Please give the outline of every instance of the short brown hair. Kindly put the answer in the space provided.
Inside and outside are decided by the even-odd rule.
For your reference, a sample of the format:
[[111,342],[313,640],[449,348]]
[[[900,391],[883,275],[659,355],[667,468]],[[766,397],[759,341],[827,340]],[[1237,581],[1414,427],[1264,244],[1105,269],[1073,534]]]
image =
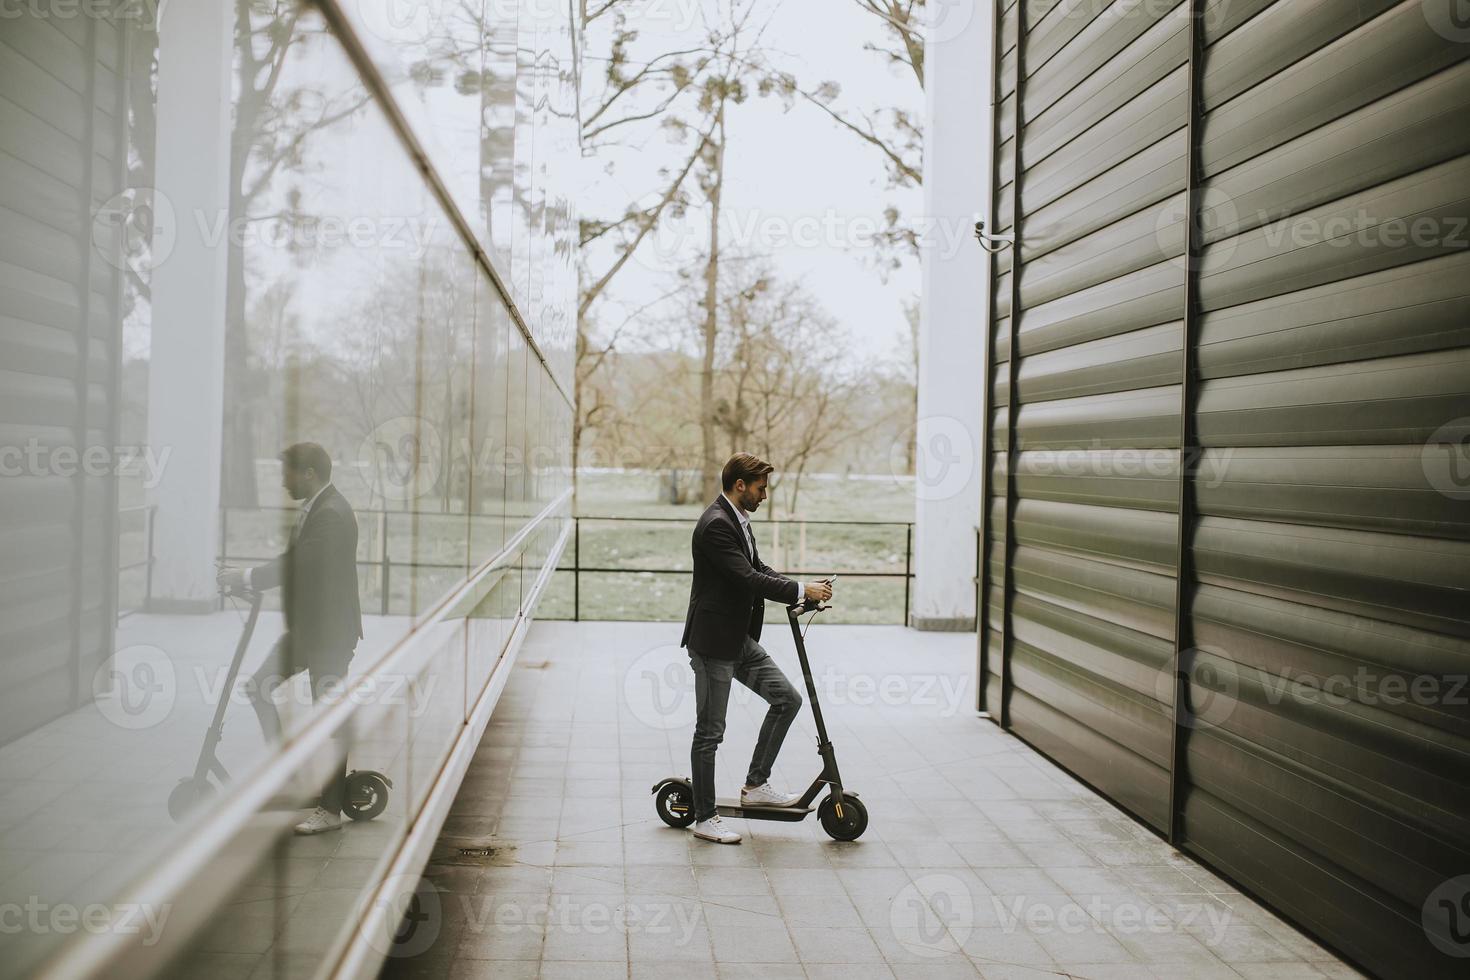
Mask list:
[[310,468],[314,470],[318,478],[324,482],[329,481],[331,476],[332,464],[330,456],[321,445],[313,442],[302,442],[291,445],[281,452],[279,457],[283,464],[293,470],[300,472]]
[[773,471],[774,467],[769,463],[752,454],[741,452],[734,455],[727,461],[722,472],[722,485],[724,490],[728,491],[732,489],[737,481],[742,480],[748,485]]

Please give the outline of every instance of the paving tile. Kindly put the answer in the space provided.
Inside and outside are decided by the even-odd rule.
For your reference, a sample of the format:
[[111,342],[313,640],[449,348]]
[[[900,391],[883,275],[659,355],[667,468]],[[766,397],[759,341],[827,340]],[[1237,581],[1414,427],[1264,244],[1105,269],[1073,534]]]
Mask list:
[[882,954],[865,926],[843,927],[790,925],[789,931],[802,963],[884,963]]
[[753,963],[734,963],[716,963],[716,974],[723,980],[806,980],[808,975],[799,964]]
[[[942,715],[935,706],[842,704],[829,707],[829,729],[843,764],[844,784],[862,793],[873,823],[858,842],[832,842],[814,822],[728,821],[745,839],[735,847],[699,841],[657,819],[649,789],[660,777],[688,772],[688,731],[651,728],[620,702],[582,697],[587,690],[617,690],[627,669],[663,635],[647,624],[537,623],[522,655],[556,664],[556,671],[518,671],[504,692],[445,832],[496,836],[515,863],[482,867],[442,866],[429,874],[448,902],[438,941],[426,956],[388,963],[383,979],[497,977],[765,980],[1052,980],[1067,975],[1096,980],[1290,980],[1361,975],[1010,736],[985,721]],[[373,839],[316,842],[287,873],[303,891],[348,885],[370,869],[382,846]],[[972,659],[971,638],[893,630],[905,645],[907,669],[960,679]],[[732,793],[765,710],[758,698],[733,695],[718,776],[722,795]],[[811,719],[802,715],[788,740],[771,780],[798,788],[811,779]],[[848,645],[852,670],[881,670],[887,644],[868,639]],[[272,941],[272,917],[241,918],[234,938],[265,951]],[[791,674],[795,657],[777,630],[767,648]],[[332,905],[313,898],[307,917],[326,927]],[[497,913],[524,924],[517,930],[494,924]]]
[[744,926],[726,927],[711,925],[709,931],[715,958],[718,963],[795,963],[799,961],[785,924],[779,921],[757,927]]
[[712,898],[735,895],[765,895],[772,894],[771,886],[763,869],[757,868],[721,868],[699,867],[694,870],[701,897]]

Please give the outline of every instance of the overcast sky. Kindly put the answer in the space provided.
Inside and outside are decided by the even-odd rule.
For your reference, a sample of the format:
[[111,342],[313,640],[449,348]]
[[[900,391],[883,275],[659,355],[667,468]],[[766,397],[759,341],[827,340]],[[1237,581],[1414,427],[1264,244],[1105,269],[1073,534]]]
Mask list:
[[[769,253],[779,275],[802,282],[850,333],[861,354],[884,354],[908,336],[902,305],[920,289],[917,262],[910,262],[881,282],[864,239],[882,224],[882,210],[891,203],[917,218],[923,200],[919,189],[887,189],[882,155],[814,108],[799,101],[788,113],[778,99],[752,98],[729,113],[727,173],[723,204],[722,245]],[[850,0],[760,0],[752,23],[767,23],[762,44],[776,66],[795,73],[805,88],[830,79],[842,85],[841,105],[871,109],[900,105],[919,112],[923,96],[911,72],[888,69],[879,56],[863,51],[863,43],[883,40],[879,23]],[[691,251],[703,249],[708,235],[708,213],[692,212],[645,245],[619,276],[601,323],[617,323],[627,312],[669,288],[668,270],[689,264]],[[601,173],[599,160],[588,160],[580,206],[593,213],[612,213],[654,186],[647,174],[650,162],[677,166],[691,148],[656,137],[644,142],[636,160],[621,158],[614,178]],[[698,39],[700,29],[687,0],[650,0],[650,16],[639,21],[638,58]],[[586,53],[593,58],[606,52],[606,33],[593,30]],[[601,61],[586,61],[587,84],[596,87]],[[605,267],[605,257],[594,254],[594,273]]]

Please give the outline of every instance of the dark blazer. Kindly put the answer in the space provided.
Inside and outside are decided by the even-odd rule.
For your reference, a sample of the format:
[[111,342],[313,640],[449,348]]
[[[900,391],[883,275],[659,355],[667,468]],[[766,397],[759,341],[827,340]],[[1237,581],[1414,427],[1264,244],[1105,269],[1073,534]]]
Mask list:
[[251,571],[251,586],[260,591],[280,586],[282,609],[289,636],[292,659],[303,666],[315,659],[350,654],[363,634],[359,601],[356,557],[358,528],[353,509],[341,493],[329,484],[314,501],[296,538],[280,557]]
[[801,588],[796,581],[782,576],[761,561],[757,549],[752,555],[733,506],[721,493],[699,518],[692,536],[693,578],[685,628],[680,644],[705,657],[723,660],[738,659],[746,636],[758,641],[762,630],[766,599],[789,604],[796,602]]

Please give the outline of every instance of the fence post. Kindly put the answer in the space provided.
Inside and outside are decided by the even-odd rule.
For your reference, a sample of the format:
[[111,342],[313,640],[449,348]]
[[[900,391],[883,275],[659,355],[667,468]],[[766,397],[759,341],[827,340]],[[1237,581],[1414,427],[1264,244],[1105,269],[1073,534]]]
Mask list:
[[574,516],[574,553],[573,557],[574,593],[574,610],[573,621],[580,621],[580,518]]
[[911,579],[911,563],[913,523],[908,523],[906,527],[904,593],[903,625],[908,626],[909,622]]
[[145,510],[146,522],[146,542],[145,593],[143,607],[145,611],[150,610],[153,578],[154,554],[154,534],[156,505],[151,505]]
[[[220,506],[220,538],[217,568],[223,569],[228,556],[229,545],[228,516],[229,510],[227,506]],[[224,610],[226,606],[226,597],[222,593],[216,598],[218,610]]]
[[391,563],[388,550],[387,521],[387,509],[379,512],[380,592],[380,614],[386,617],[389,613],[390,603]]

